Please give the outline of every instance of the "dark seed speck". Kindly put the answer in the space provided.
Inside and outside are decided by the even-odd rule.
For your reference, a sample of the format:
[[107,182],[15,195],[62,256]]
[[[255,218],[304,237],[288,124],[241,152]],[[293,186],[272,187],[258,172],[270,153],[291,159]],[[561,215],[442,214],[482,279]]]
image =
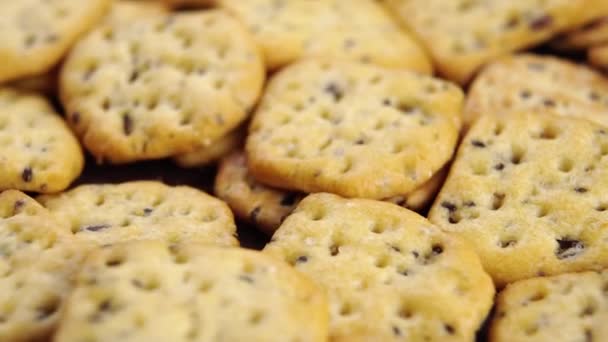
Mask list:
[[331,94],[336,102],[341,100],[343,96],[343,91],[338,85],[334,83],[331,83],[326,86],[324,90],[328,93]]
[[133,121],[130,115],[128,114],[124,114],[123,117],[123,130],[124,134],[128,136],[129,135],[132,133],[133,129]]
[[451,212],[456,211],[457,208],[455,204],[452,203],[447,201],[443,201],[441,204],[441,206]]
[[96,225],[86,226],[80,229],[83,231],[86,230],[86,231],[90,231],[95,232],[103,230],[111,227],[111,225],[107,224],[98,224],[100,225]]
[[255,282],[254,281],[252,277],[248,275],[240,275],[239,278],[240,280],[251,284]]
[[471,144],[476,147],[483,148],[487,147],[486,146],[486,144],[481,141],[477,140],[472,140]]
[[31,182],[33,178],[33,172],[31,168],[29,167],[25,167],[27,168],[23,169],[21,177],[26,182]]
[[553,22],[553,18],[549,15],[545,15],[532,20],[529,24],[529,28],[536,31],[544,29],[551,25]]

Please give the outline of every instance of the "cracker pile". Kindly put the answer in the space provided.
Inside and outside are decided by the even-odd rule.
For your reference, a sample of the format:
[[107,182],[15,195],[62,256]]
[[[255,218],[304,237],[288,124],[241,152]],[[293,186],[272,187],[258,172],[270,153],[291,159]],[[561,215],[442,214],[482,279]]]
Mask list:
[[0,5],[0,342],[223,342],[480,341],[499,342],[608,341],[608,0],[7,0]]

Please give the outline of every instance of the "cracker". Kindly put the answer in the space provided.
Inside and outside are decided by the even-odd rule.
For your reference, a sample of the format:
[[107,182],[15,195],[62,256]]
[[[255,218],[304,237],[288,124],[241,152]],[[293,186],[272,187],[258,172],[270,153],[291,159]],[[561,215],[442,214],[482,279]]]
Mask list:
[[62,194],[39,197],[38,200],[55,215],[62,219],[70,227],[73,234],[81,240],[94,242],[101,245],[140,239],[159,239],[174,243],[182,241],[194,241],[204,244],[222,246],[237,246],[236,229],[232,214],[225,203],[199,190],[185,186],[171,187],[155,181],[138,181],[113,185],[83,185]]
[[[272,235],[280,225],[283,220],[293,211],[305,194],[271,187],[259,182],[250,175],[247,168],[245,154],[241,151],[236,151],[221,160],[215,183],[215,194],[229,205],[237,217],[259,228],[268,235]],[[430,204],[439,190],[447,174],[447,168],[444,168],[419,188],[407,195],[396,196],[385,200],[413,210],[424,210]]]
[[78,38],[93,26],[105,14],[112,0],[92,0],[88,1],[72,0],[41,1],[37,0],[20,0],[18,1],[0,1],[0,28],[0,40],[2,44],[0,51],[0,83],[29,76],[44,74],[56,65]]
[[279,226],[284,218],[289,215],[304,196],[304,194],[275,188],[262,184],[252,177],[247,170],[245,154],[240,150],[229,155],[221,161],[215,182],[215,194],[229,205],[237,217],[259,228],[268,235],[272,235]]
[[245,127],[240,127],[215,141],[210,144],[210,146],[188,153],[176,156],[173,159],[178,166],[186,168],[205,166],[215,162],[241,146],[245,138],[246,132]]
[[588,53],[588,57],[589,63],[596,67],[605,73],[608,72],[608,42],[607,44],[599,45],[590,49]]
[[608,43],[608,17],[603,17],[594,21],[593,21],[582,27],[566,34],[552,42],[551,46],[559,50],[583,50],[604,43]]
[[469,81],[480,66],[498,57],[538,44],[551,38],[556,34],[579,26],[602,16],[608,14],[608,3],[604,0],[507,0],[387,0],[388,5],[409,29],[417,34],[432,56],[440,73],[448,79],[464,84]]
[[0,91],[0,190],[11,189],[45,193],[50,193],[60,191],[68,187],[71,182],[78,177],[82,170],[84,162],[83,154],[77,140],[65,123],[55,111],[48,101],[42,96],[4,87]]
[[600,273],[591,272],[568,274],[553,277],[535,278],[517,282],[508,286],[498,297],[497,310],[491,326],[491,341],[496,342],[507,341],[511,342],[520,341],[536,342],[547,341],[608,341],[608,333],[606,325],[608,317],[608,270]]
[[424,183],[451,158],[458,136],[463,95],[460,89],[447,82],[404,70],[392,70],[353,62],[321,61],[311,60],[297,63],[285,68],[273,78],[252,121],[246,147],[250,171],[254,177],[269,185],[306,192],[330,192],[348,197],[383,198],[409,193]]
[[467,239],[476,249],[486,269],[499,287],[511,282],[540,275],[553,275],[569,272],[600,269],[608,266],[608,251],[604,243],[608,237],[608,230],[606,225],[608,178],[608,132],[603,126],[587,121],[538,112],[525,112],[502,116],[484,115],[475,123],[462,142],[448,177],[429,214],[430,220],[449,232]]
[[402,31],[380,5],[371,0],[326,0],[304,1],[276,0],[217,0],[219,6],[228,10],[245,23],[263,50],[268,69],[277,69],[304,57],[320,57],[330,59],[344,59],[361,61],[389,67],[406,68],[429,74],[432,73],[432,65],[419,44],[408,34]]
[[263,251],[291,263],[298,270],[309,276],[327,291],[330,305],[330,341],[472,341],[478,328],[491,307],[494,291],[491,280],[483,270],[478,258],[464,241],[446,234],[419,215],[390,203],[360,199],[347,200],[331,194],[314,194],[305,198],[279,228]]
[[428,181],[417,188],[409,194],[396,196],[386,199],[385,200],[411,210],[420,212],[428,208],[439,191],[448,173],[449,167],[445,166],[432,176]]
[[308,279],[285,264],[256,251],[237,249],[206,248],[193,244],[170,247],[159,241],[140,241],[114,246],[98,251],[88,258],[79,276],[75,290],[68,302],[66,311],[54,341],[58,342],[87,341],[173,341],[177,342],[246,341],[327,341],[328,311],[327,302],[322,292]]
[[72,286],[71,279],[78,267],[86,249],[71,239],[68,229],[60,224],[40,205],[23,193],[13,190],[0,193],[0,340],[13,342],[42,340],[50,335],[57,323],[64,300],[70,292]]
[[587,67],[554,57],[525,54],[524,55],[510,56],[489,64],[474,81],[467,97],[464,119],[465,126],[468,126],[481,115],[492,114],[503,114],[510,111],[550,111],[556,114],[586,119],[608,126],[608,81],[598,73]]
[[144,1],[122,0],[115,0],[112,5],[111,9],[104,19],[104,24],[116,24],[127,23],[140,17],[156,16],[161,15],[165,15],[169,12],[169,8],[163,3],[159,1]]
[[120,163],[146,159],[154,159],[190,152],[208,145],[232,130],[244,120],[260,94],[265,75],[261,56],[252,38],[239,22],[219,10],[139,17],[128,21],[113,21],[100,26],[77,44],[66,60],[60,79],[61,98],[68,114],[69,121],[89,151],[99,160]]

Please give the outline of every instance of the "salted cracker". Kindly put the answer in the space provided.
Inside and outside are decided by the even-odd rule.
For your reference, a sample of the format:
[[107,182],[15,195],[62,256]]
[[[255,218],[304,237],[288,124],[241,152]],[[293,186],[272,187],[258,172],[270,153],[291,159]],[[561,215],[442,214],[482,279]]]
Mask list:
[[256,251],[227,248],[210,248],[195,244],[178,245],[171,247],[159,241],[141,241],[114,246],[97,251],[88,258],[80,274],[55,338],[56,342],[79,341],[164,341],[187,342],[238,341],[302,341],[321,342],[327,340],[328,308],[324,293],[308,279],[285,264]]
[[112,244],[131,240],[158,239],[172,243],[191,241],[207,245],[226,246],[237,246],[236,228],[232,214],[225,203],[197,189],[185,186],[172,187],[156,181],[137,181],[118,184],[82,185],[69,191],[55,195],[38,197],[39,201],[66,224],[78,239],[93,242],[99,245]]
[[598,270],[608,266],[608,249],[604,243],[608,238],[606,219],[608,204],[606,195],[608,187],[608,131],[605,127],[588,121],[539,112],[520,112],[505,116],[483,115],[472,127],[462,142],[448,177],[429,214],[429,220],[446,231],[469,241],[479,255],[485,268],[499,288],[510,282],[532,277],[590,270]]
[[362,197],[380,199],[409,193],[429,180],[451,157],[458,138],[463,94],[459,88],[447,82],[404,70],[394,70],[351,62],[309,60],[290,65],[272,78],[252,120],[246,144],[247,162],[251,174],[262,182],[276,187],[307,192],[329,192],[348,197]]
[[71,125],[86,147],[98,160],[119,163],[161,158],[193,151],[206,146],[228,133],[244,120],[260,93],[265,75],[261,56],[252,38],[239,22],[221,10],[212,10],[145,16],[126,21],[111,20],[95,29],[76,45],[69,55],[62,70],[60,81],[61,98]]
[[264,252],[291,263],[299,271],[309,276],[327,292],[330,305],[330,341],[471,341],[492,305],[494,289],[490,278],[483,270],[478,257],[469,246],[460,239],[443,232],[424,218],[408,210],[389,203],[362,199],[345,199],[329,194],[313,194],[304,199],[276,232]]

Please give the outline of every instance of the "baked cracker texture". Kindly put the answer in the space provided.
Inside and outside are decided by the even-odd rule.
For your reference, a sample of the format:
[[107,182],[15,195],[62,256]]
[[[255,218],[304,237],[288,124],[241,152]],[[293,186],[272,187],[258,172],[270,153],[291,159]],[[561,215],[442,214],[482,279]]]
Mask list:
[[550,112],[554,114],[590,120],[608,126],[608,80],[599,73],[585,66],[555,57],[525,54],[506,57],[493,62],[484,68],[473,82],[467,97],[464,113],[465,126],[470,126],[480,115],[493,114],[505,115],[513,111],[535,111]]
[[120,184],[83,185],[60,194],[38,197],[39,201],[70,228],[72,234],[80,240],[93,242],[99,245],[111,244],[133,240],[150,239],[158,239],[171,243],[190,241],[206,245],[225,246],[237,246],[236,229],[232,213],[225,203],[197,189],[185,186],[172,187],[156,181],[137,181]]
[[100,161],[122,163],[148,159],[156,159],[189,152],[209,145],[237,127],[244,120],[260,94],[265,76],[262,58],[252,38],[239,22],[220,10],[211,10],[148,16],[127,21],[111,20],[95,29],[76,45],[69,55],[62,70],[60,82],[61,99],[72,127],[88,150]]
[[228,248],[208,248],[195,244],[169,246],[159,241],[140,241],[126,244],[120,244],[94,252],[87,260],[78,278],[75,290],[70,298],[55,340],[59,342],[85,341],[110,342],[152,341],[199,342],[226,341],[327,341],[328,309],[324,293],[311,281],[285,264],[256,251]]
[[464,0],[386,0],[387,5],[408,29],[415,33],[429,51],[441,76],[465,85],[473,76],[479,67],[498,57],[533,46],[548,40],[557,34],[577,27],[608,14],[608,2],[601,0],[482,0],[478,1]]
[[217,0],[219,7],[226,9],[243,22],[252,33],[263,51],[267,67],[272,70],[285,66],[300,59],[310,57],[353,60],[389,67],[410,69],[428,74],[432,73],[432,65],[425,52],[409,33],[401,30],[399,26],[381,6],[372,0],[320,0],[304,1],[282,0]]
[[16,190],[8,190],[0,193],[0,341],[21,342],[40,341],[48,339],[56,327],[65,300],[72,290],[72,280],[88,248],[74,240],[69,233],[69,229],[58,221],[45,209],[28,196]]
[[587,121],[538,112],[522,112],[504,116],[484,115],[476,122],[463,140],[447,179],[429,214],[429,219],[447,232],[467,239],[479,255],[485,268],[499,288],[511,282],[531,277],[589,270],[599,270],[608,266],[608,249],[604,243],[608,238],[606,190],[608,186],[608,130],[603,126]]
[[61,117],[43,96],[33,93],[6,87],[1,87],[0,95],[0,190],[15,189],[26,191],[45,193],[52,193],[64,190],[80,175],[84,165],[83,153],[77,139]]
[[393,70],[352,62],[308,60],[294,64],[284,69],[273,77],[252,120],[246,144],[247,161],[250,173],[263,183],[277,187],[311,193],[318,192],[331,192],[347,197],[359,197],[381,199],[409,193],[426,182],[450,160],[457,141],[460,127],[463,95],[459,88],[447,82],[404,70]]
[[[268,235],[272,235],[287,216],[291,213],[306,194],[299,192],[280,189],[265,185],[254,178],[248,171],[245,154],[241,151],[235,151],[222,159],[219,165],[214,187],[215,194],[229,205],[236,216],[258,228]],[[447,174],[447,168],[444,167],[429,180],[409,194],[391,197],[387,201],[415,211],[424,210],[432,201],[443,183]]]
[[608,270],[598,273],[590,272],[566,274],[552,277],[533,278],[511,284],[498,295],[496,313],[491,324],[490,341],[495,342],[507,341],[512,342],[524,341],[531,342],[571,340],[572,341],[608,341],[608,330],[606,326],[608,319]]
[[418,214],[390,203],[361,199],[344,199],[331,194],[314,194],[305,198],[276,232],[264,252],[291,263],[297,270],[309,276],[327,291],[330,305],[330,341],[471,341],[492,305],[494,290],[491,279],[483,270],[478,257],[463,240],[443,232]]
[[13,1],[7,0],[0,2],[0,40],[2,44],[0,48],[0,83],[30,76],[45,74],[56,65],[76,41],[102,18],[111,4],[112,0],[58,0],[50,1],[28,0],[21,0]]

